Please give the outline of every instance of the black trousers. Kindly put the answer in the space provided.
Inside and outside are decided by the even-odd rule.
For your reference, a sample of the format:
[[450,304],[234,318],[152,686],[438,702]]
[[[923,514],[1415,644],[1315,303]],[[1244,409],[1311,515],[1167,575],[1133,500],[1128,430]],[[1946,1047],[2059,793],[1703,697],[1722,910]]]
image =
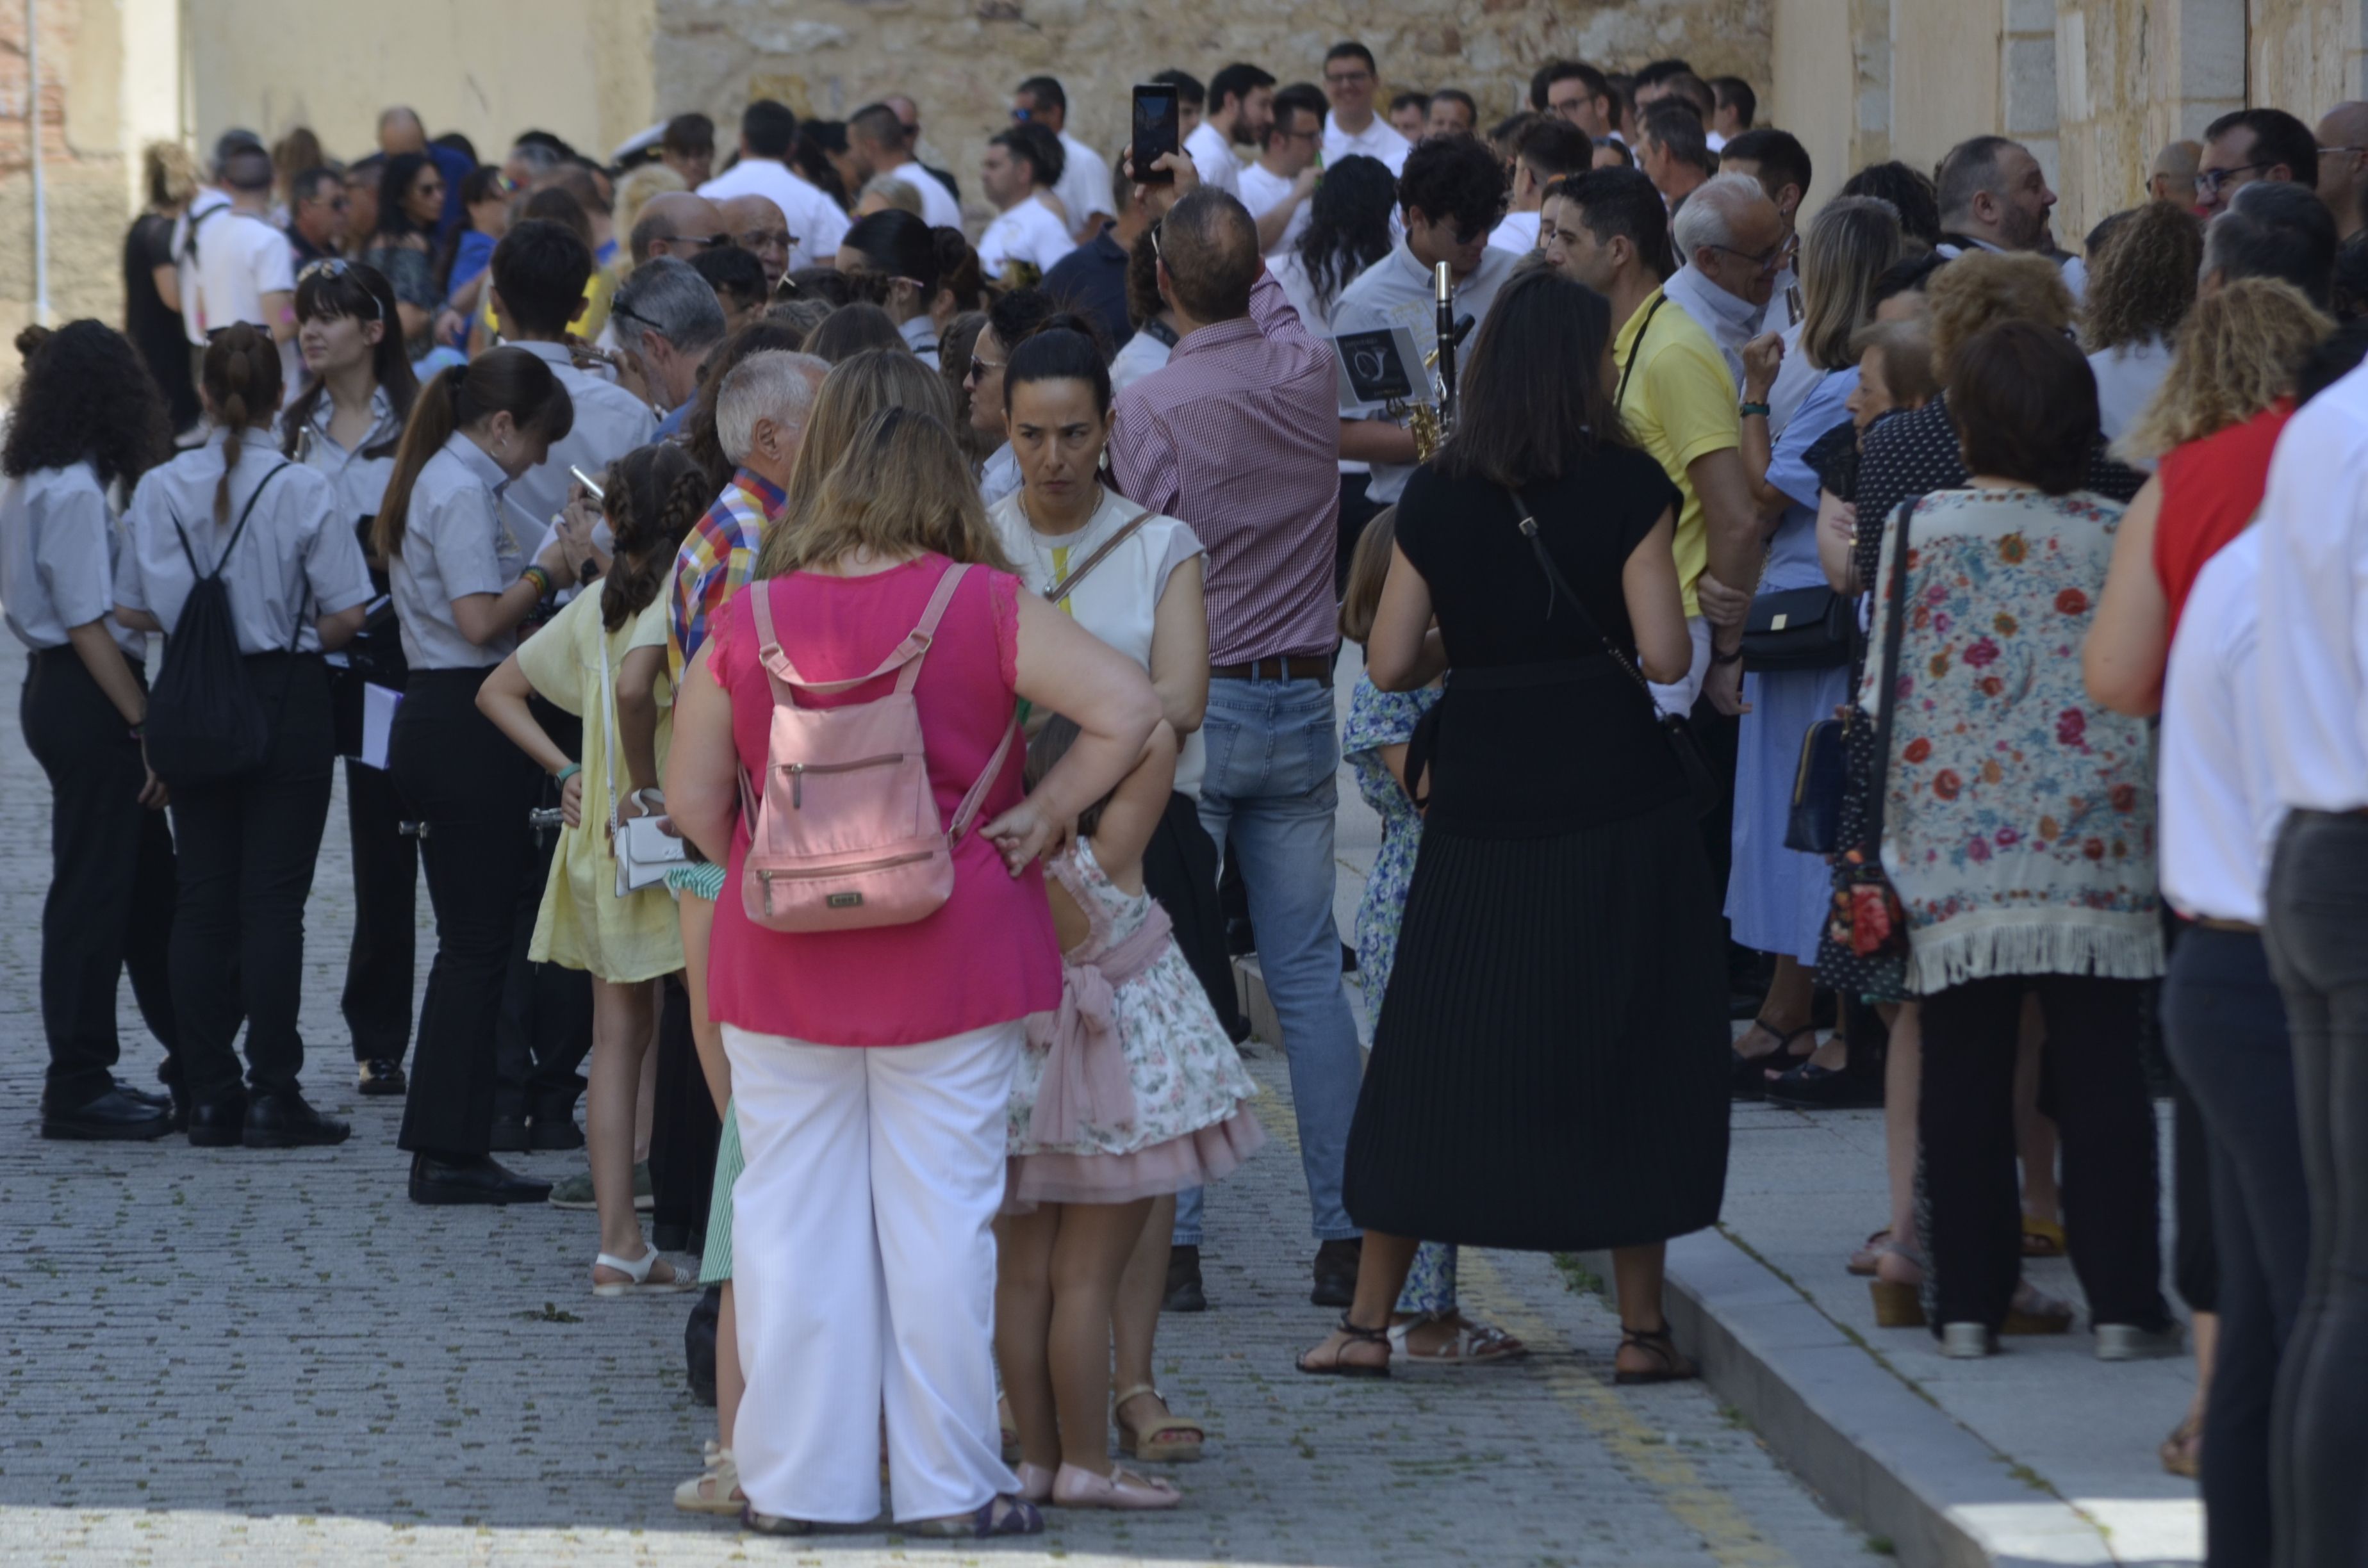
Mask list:
[[333,724],[326,667],[317,654],[266,653],[245,660],[257,695],[273,722],[265,763],[256,773],[232,782],[175,790],[171,809],[177,848],[178,896],[171,941],[170,964],[181,1081],[193,1100],[203,1104],[236,1091],[241,1076],[234,1045],[242,1014],[246,1021],[246,1082],[256,1094],[297,1091],[304,1051],[297,1025],[302,983],[303,915],[324,831],[333,783]]
[[2309,1198],[2310,1249],[2302,1305],[2278,1376],[2271,1454],[2278,1562],[2290,1568],[2368,1564],[2368,1488],[2362,1488],[2362,1456],[2368,1449],[2368,816],[2296,811],[2281,830],[2269,888],[2266,943],[2285,1006],[2294,1056],[2301,1153]]
[[2203,1438],[2203,1476],[2209,1561],[2215,1568],[2266,1568],[2272,1561],[2271,1443],[2273,1398],[2279,1369],[2300,1309],[2309,1249],[2309,1202],[2301,1153],[2293,1058],[2283,1006],[2260,936],[2192,926],[2173,949],[2162,1000],[2165,1041],[2208,1139],[2208,1169],[2218,1244],[2216,1270],[2220,1338]]
[[2063,1152],[2065,1222],[2074,1240],[2072,1261],[2096,1323],[2160,1327],[2169,1316],[2162,1293],[2155,1120],[2138,1051],[2148,983],[2050,974],[1998,977],[1968,983],[1922,997],[1923,1065],[1918,1116],[1929,1208],[1934,1329],[1951,1322],[2003,1323],[2021,1273],[2021,1213],[2013,1115],[2013,1077],[2021,997],[2035,990],[2041,1000],[2053,1062]]
[[696,1051],[686,989],[678,973],[664,980],[660,1010],[650,1163],[653,1195],[652,1231],[654,1244],[668,1250],[700,1251],[710,1210],[721,1124]]
[[1344,593],[1355,549],[1366,527],[1385,506],[1368,498],[1371,473],[1341,473],[1339,480],[1339,502],[1336,529],[1336,597]]
[[487,1153],[495,1106],[495,1038],[521,884],[532,863],[528,812],[535,802],[540,769],[476,710],[474,698],[484,670],[414,670],[393,724],[390,759],[394,780],[427,827],[421,850],[438,936],[421,1012],[399,1148],[455,1159],[473,1159]]
[[347,757],[345,766],[356,915],[340,1005],[356,1061],[384,1060],[400,1063],[411,1036],[416,961],[416,898],[419,861],[417,842],[399,831],[409,812],[391,773]]
[[1161,822],[1144,854],[1144,874],[1146,890],[1171,917],[1177,945],[1199,981],[1221,1025],[1231,1031],[1239,1017],[1239,1001],[1224,935],[1225,916],[1219,901],[1217,848],[1200,823],[1197,802],[1183,793],[1172,793]]
[[[573,1120],[575,1104],[586,1085],[579,1070],[591,1046],[592,1006],[589,973],[556,964],[530,962],[528,957],[561,830],[554,828],[534,830],[528,873],[520,884],[495,1045],[495,1116]],[[571,756],[581,755],[581,720],[535,697],[529,706],[557,745]],[[560,804],[561,787],[544,776],[539,780],[537,804],[555,808]]]
[[164,813],[142,807],[137,798],[146,780],[140,748],[124,721],[70,645],[33,653],[20,694],[20,728],[51,787],[51,880],[42,914],[40,995],[51,1057],[44,1100],[54,1110],[74,1109],[109,1090],[120,1054],[116,1004],[120,973],[128,966],[138,1008],[171,1060],[177,1042],[167,957],[176,894],[174,846]]

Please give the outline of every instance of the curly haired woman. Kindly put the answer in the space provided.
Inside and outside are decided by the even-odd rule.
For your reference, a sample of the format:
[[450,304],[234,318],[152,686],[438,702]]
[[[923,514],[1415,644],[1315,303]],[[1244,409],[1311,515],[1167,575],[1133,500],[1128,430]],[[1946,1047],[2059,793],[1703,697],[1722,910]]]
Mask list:
[[2155,202],[2122,216],[2095,256],[2085,300],[2083,341],[2098,387],[2102,434],[2109,442],[2119,440],[2144,410],[2171,369],[2173,340],[2195,301],[2203,250],[2202,228],[2187,210],[2170,202]]

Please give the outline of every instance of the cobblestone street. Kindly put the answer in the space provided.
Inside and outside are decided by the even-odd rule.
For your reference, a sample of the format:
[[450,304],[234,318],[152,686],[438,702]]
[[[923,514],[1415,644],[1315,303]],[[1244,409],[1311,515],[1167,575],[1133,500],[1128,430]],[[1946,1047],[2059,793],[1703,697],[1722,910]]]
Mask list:
[[[782,1543],[673,1510],[670,1489],[693,1471],[714,1419],[684,1388],[681,1327],[692,1298],[597,1302],[588,1293],[592,1217],[550,1210],[420,1209],[405,1201],[396,1102],[357,1097],[336,1004],[349,923],[342,799],[333,807],[308,925],[307,1091],[357,1130],[343,1148],[284,1153],[40,1142],[35,1109],[45,1056],[35,996],[40,903],[47,879],[47,788],[21,743],[13,701],[0,722],[6,880],[0,886],[0,1188],[14,1255],[0,1270],[0,1562],[866,1563],[945,1556],[947,1549],[871,1531]],[[1163,1321],[1162,1380],[1176,1408],[1209,1423],[1209,1460],[1177,1471],[1187,1505],[1167,1517],[1050,1512],[1046,1537],[992,1548],[996,1558],[1084,1562],[1798,1564],[1804,1568],[1876,1560],[1702,1384],[1621,1391],[1609,1381],[1617,1321],[1586,1281],[1544,1256],[1465,1254],[1466,1305],[1531,1343],[1526,1365],[1360,1384],[1295,1375],[1291,1356],[1320,1336],[1331,1314],[1308,1304],[1306,1213],[1279,1052],[1253,1056],[1275,1145],[1212,1198],[1207,1267],[1212,1312]],[[147,1082],[158,1059],[125,990],[123,1076]],[[516,1156],[519,1168],[553,1179],[581,1169],[580,1153]],[[0,678],[13,691],[22,656],[9,641]]]

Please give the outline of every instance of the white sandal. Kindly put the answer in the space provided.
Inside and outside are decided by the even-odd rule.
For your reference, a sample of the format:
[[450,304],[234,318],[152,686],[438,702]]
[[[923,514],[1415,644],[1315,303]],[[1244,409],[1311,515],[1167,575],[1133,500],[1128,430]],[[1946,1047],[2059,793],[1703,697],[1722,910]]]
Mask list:
[[612,1298],[645,1293],[677,1293],[695,1288],[696,1282],[677,1268],[670,1278],[655,1281],[649,1277],[663,1256],[656,1247],[650,1245],[639,1260],[628,1260],[602,1252],[596,1256],[596,1267],[605,1267],[629,1276],[625,1281],[595,1281],[592,1292],[595,1297]]
[[746,1497],[741,1493],[734,1453],[711,1439],[704,1444],[702,1474],[676,1487],[673,1502],[678,1510],[695,1513],[738,1517],[746,1506]]
[[1425,1312],[1387,1330],[1394,1357],[1402,1358],[1413,1365],[1460,1368],[1503,1363],[1524,1358],[1529,1352],[1522,1343],[1495,1325],[1466,1322],[1457,1327],[1454,1337],[1431,1354],[1417,1353],[1409,1347],[1410,1331],[1440,1322],[1442,1314]]

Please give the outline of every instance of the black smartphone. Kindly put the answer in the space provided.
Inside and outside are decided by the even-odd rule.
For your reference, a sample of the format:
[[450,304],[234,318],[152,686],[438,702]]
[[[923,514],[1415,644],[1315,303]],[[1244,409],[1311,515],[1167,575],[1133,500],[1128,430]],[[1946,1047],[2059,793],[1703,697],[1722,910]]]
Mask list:
[[1173,85],[1144,85],[1133,87],[1132,145],[1132,176],[1139,183],[1148,185],[1173,184],[1172,172],[1153,166],[1163,154],[1180,153],[1178,91]]

